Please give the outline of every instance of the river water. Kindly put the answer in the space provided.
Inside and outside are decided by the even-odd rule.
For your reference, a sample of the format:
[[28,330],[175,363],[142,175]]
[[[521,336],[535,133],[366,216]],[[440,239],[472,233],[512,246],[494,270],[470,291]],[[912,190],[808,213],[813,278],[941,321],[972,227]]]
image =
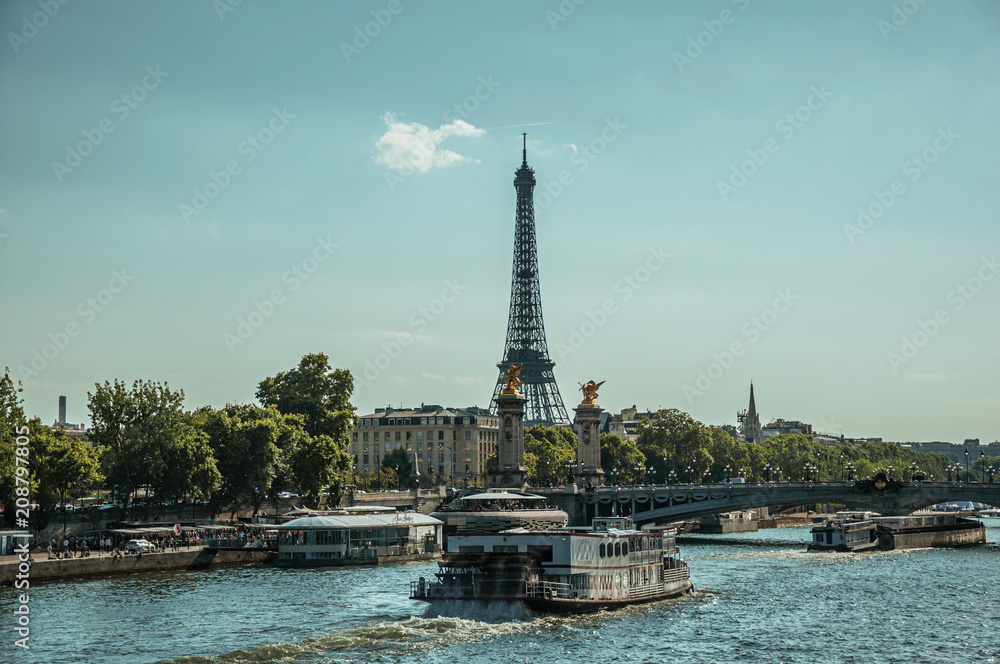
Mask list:
[[685,598],[593,615],[567,618],[491,616],[432,617],[424,604],[407,600],[409,580],[432,575],[436,564],[297,570],[246,568],[156,573],[39,585],[31,589],[30,652],[13,646],[13,588],[0,589],[4,621],[0,661],[80,664],[168,662],[178,664],[265,662],[470,664],[615,662],[742,663],[806,663],[827,662],[976,664],[1000,662],[1000,546],[1000,519],[987,519],[987,546],[964,549],[855,554],[805,553],[809,528],[786,528],[743,534],[689,537],[680,544],[698,591]]

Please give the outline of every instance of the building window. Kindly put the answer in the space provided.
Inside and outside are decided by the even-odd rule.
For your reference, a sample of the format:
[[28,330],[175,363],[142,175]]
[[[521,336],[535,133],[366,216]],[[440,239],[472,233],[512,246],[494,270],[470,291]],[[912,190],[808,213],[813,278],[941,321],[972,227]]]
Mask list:
[[438,440],[443,440],[444,438],[444,433],[446,433],[442,430],[443,431],[438,431]]
[[417,440],[420,441],[423,439],[423,433],[422,431],[418,431],[416,435]]
[[412,432],[410,431],[406,431],[405,436],[405,440],[409,441],[410,439],[411,441]]
[[369,463],[369,454],[365,453],[363,456],[363,464],[367,466]]
[[411,422],[410,418],[406,418],[404,422],[406,426],[410,426]]
[[374,432],[374,441],[378,442],[380,440],[379,433],[380,432]]
[[363,432],[363,442],[368,442],[369,440],[369,433],[367,432]]
[[442,451],[442,453],[439,453],[439,463],[444,463],[445,459],[445,455]]
[[465,433],[465,439],[466,441],[470,441],[471,439],[471,433],[473,433],[469,430],[466,430]]
[[355,442],[357,442],[358,438],[358,434],[355,430],[352,435],[352,440]]
[[395,440],[397,441],[401,440],[401,433],[400,431],[396,431],[395,434]]

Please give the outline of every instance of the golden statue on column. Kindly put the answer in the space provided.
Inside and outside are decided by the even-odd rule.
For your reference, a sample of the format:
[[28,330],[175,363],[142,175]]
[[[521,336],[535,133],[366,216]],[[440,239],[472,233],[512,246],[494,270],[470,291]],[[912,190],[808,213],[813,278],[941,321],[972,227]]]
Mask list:
[[507,370],[505,375],[506,387],[502,390],[501,394],[506,395],[519,395],[517,388],[524,384],[518,377],[522,369],[522,365],[511,365]]
[[598,395],[598,389],[607,381],[602,381],[599,383],[595,383],[592,379],[585,384],[580,384],[580,388],[584,395],[584,399],[580,405],[583,406],[595,406],[597,405],[595,401]]

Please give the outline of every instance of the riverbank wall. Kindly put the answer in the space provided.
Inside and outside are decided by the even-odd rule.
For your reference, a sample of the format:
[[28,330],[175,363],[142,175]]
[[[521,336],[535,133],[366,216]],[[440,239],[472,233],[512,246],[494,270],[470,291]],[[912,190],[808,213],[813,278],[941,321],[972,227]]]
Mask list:
[[[180,569],[204,569],[217,566],[264,564],[273,563],[275,553],[271,551],[251,550],[229,550],[197,549],[196,550],[145,554],[141,556],[128,555],[120,559],[110,555],[102,555],[83,558],[55,559],[33,559],[28,574],[31,583],[46,581]],[[12,585],[18,574],[24,574],[23,564],[13,556],[8,556],[0,565],[0,585]]]

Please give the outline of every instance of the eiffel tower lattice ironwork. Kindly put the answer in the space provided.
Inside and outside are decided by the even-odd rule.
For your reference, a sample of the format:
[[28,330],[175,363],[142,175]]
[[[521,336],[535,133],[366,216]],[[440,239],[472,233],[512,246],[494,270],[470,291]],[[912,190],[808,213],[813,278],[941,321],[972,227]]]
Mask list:
[[525,133],[522,164],[515,174],[514,184],[517,194],[517,202],[511,292],[508,327],[503,360],[497,365],[500,371],[494,394],[493,408],[495,413],[495,401],[505,384],[506,370],[513,365],[521,365],[520,379],[523,383],[519,390],[527,400],[525,407],[525,424],[552,423],[568,424],[570,420],[560,394],[553,372],[554,363],[549,357],[545,335],[540,294],[533,200],[533,192],[536,182],[533,169],[528,166],[526,159],[526,137]]

